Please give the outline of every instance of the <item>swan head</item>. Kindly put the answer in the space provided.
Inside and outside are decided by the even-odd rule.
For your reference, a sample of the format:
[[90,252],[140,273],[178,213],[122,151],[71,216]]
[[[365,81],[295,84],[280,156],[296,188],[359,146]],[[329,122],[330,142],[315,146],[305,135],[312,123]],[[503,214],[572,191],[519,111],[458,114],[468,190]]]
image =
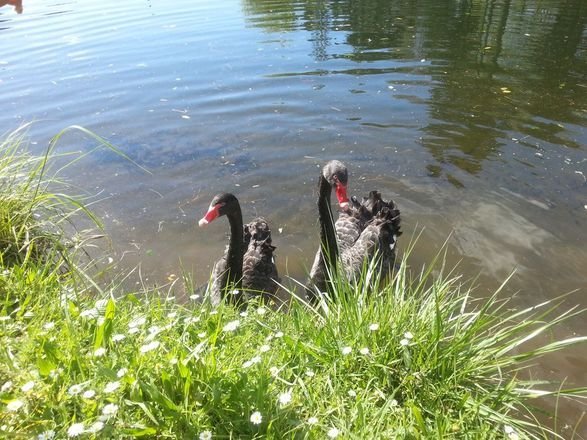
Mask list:
[[215,196],[212,201],[205,215],[198,223],[200,227],[205,226],[219,217],[225,215],[229,214],[235,211],[240,207],[237,198],[233,194],[227,193],[223,193]]
[[330,160],[323,168],[322,175],[335,190],[339,205],[341,209],[346,210],[349,205],[349,200],[347,195],[348,175],[348,171],[345,165],[341,162],[337,160]]

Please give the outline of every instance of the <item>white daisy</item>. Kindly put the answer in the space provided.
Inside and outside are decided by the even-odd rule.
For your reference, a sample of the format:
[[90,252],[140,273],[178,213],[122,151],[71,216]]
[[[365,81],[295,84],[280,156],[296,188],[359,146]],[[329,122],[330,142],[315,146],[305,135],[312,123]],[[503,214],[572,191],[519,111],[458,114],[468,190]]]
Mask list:
[[139,317],[130,322],[128,325],[129,328],[135,328],[144,325],[146,322],[146,318],[144,317]]
[[103,422],[101,421],[97,421],[91,425],[87,430],[87,432],[94,433],[96,433],[102,430],[104,427],[105,426]]
[[127,337],[123,334],[116,334],[112,335],[112,341],[115,342],[119,342],[125,339]]
[[128,371],[128,369],[126,368],[122,368],[117,371],[117,376],[118,378],[122,378]]
[[240,321],[238,320],[228,322],[223,328],[223,331],[226,332],[230,332],[234,331],[239,327],[240,323]]
[[191,294],[189,298],[194,301],[200,298],[200,295],[194,294],[192,296]]
[[153,341],[148,344],[141,346],[140,351],[142,353],[146,353],[150,351],[154,350],[158,348],[160,344],[159,341]]
[[5,392],[9,391],[12,387],[13,386],[13,382],[9,380],[10,381],[5,382],[0,389],[1,392]]
[[281,406],[285,406],[289,404],[290,403],[292,399],[292,395],[291,392],[284,392],[286,393],[281,393],[278,398],[278,401]]
[[263,316],[262,315],[266,314],[267,310],[265,307],[258,307],[256,311],[258,315],[259,315]]
[[262,345],[259,349],[260,352],[263,353],[269,351],[271,347],[268,345]]
[[408,346],[409,344],[409,340],[405,338],[400,341],[400,345],[404,346]]
[[411,340],[413,338],[413,334],[409,331],[404,333],[404,337],[409,340]]
[[53,322],[48,322],[44,324],[43,328],[46,330],[50,330],[54,328],[55,327],[55,323]]
[[82,318],[87,319],[96,319],[100,314],[98,310],[94,308],[90,309],[88,309],[81,312],[79,316]]
[[26,383],[21,387],[21,391],[25,392],[26,393],[31,391],[34,387],[35,386],[35,382],[34,381],[30,381]]
[[160,332],[161,330],[159,326],[154,325],[149,328],[148,329],[148,333],[152,334],[156,334]]
[[120,386],[120,382],[116,381],[115,382],[111,382],[107,383],[104,389],[104,392],[107,393],[111,393],[117,390]]
[[377,331],[379,328],[379,324],[377,323],[373,323],[369,325],[369,330],[372,331]]
[[316,417],[312,416],[307,419],[307,423],[311,425],[314,425],[318,423],[318,419]]
[[141,330],[137,327],[131,327],[128,332],[129,335],[131,335],[139,332]]
[[336,438],[340,433],[340,432],[337,428],[333,427],[327,432],[327,436],[332,439]]
[[83,423],[73,423],[68,429],[67,433],[69,437],[76,437],[84,433],[85,432],[85,428]]
[[370,352],[369,348],[365,347],[359,350],[362,355],[368,355]]
[[54,430],[47,430],[37,436],[37,440],[51,440],[55,437],[55,433],[56,434]]
[[343,355],[349,355],[352,351],[352,347],[348,346],[344,347],[343,347],[341,351]]
[[255,411],[255,412],[251,414],[250,419],[251,423],[258,425],[262,423],[262,415],[259,411]]
[[504,431],[508,438],[508,439],[513,440],[519,440],[519,435],[518,435],[513,427],[508,425],[505,425],[504,427]]
[[96,394],[96,392],[95,391],[90,389],[90,390],[85,391],[82,395],[83,398],[88,399],[92,399]]
[[100,347],[93,352],[93,356],[96,357],[101,357],[105,355],[106,354],[106,350],[104,347]]
[[274,366],[273,366],[269,369],[271,376],[276,377],[279,375],[279,368]]
[[119,406],[115,404],[110,403],[110,404],[105,405],[102,410],[102,414],[107,417],[115,416],[119,408]]
[[199,440],[210,440],[212,439],[212,435],[211,431],[202,431],[199,436]]
[[76,384],[69,387],[68,392],[68,394],[73,396],[78,394],[83,391],[83,386],[80,384]]
[[275,336],[277,338],[282,338],[284,335],[284,333],[280,331],[276,333]]
[[20,408],[24,406],[24,402],[21,400],[20,400],[16,399],[18,400],[13,400],[8,403],[6,407],[8,411],[15,412],[19,410]]

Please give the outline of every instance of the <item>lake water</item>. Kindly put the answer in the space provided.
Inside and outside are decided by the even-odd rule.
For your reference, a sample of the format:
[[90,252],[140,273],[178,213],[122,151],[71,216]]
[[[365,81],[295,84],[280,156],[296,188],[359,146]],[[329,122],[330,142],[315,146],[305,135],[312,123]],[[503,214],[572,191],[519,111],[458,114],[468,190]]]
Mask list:
[[[317,246],[316,181],[320,166],[333,157],[346,162],[351,174],[350,193],[360,195],[376,188],[399,204],[403,219],[402,249],[414,234],[422,233],[408,261],[416,269],[430,260],[450,234],[447,259],[467,278],[476,278],[480,297],[495,289],[513,269],[517,271],[506,292],[520,308],[572,291],[563,304],[587,306],[587,3],[583,0],[450,0],[276,1],[244,0],[200,1],[24,0],[22,15],[8,5],[0,9],[0,132],[10,131],[29,121],[36,121],[29,131],[33,151],[42,152],[52,136],[68,125],[80,124],[105,137],[152,174],[105,150],[96,151],[68,170],[68,176],[81,190],[98,196],[94,209],[102,215],[113,242],[115,264],[125,270],[140,264],[140,275],[147,284],[164,283],[185,269],[199,285],[208,278],[212,263],[223,253],[227,225],[223,220],[202,231],[196,225],[215,193],[231,190],[239,197],[246,219],[262,214],[272,223],[280,273],[303,279]],[[583,347],[547,358],[537,368],[538,377],[566,381],[565,386],[587,385],[587,348]],[[587,436],[587,422],[575,426],[587,406],[579,403],[561,404],[558,428],[566,438],[574,431]],[[89,151],[96,143],[73,131],[61,139],[59,151]],[[555,336],[587,335],[585,315],[570,320]]]

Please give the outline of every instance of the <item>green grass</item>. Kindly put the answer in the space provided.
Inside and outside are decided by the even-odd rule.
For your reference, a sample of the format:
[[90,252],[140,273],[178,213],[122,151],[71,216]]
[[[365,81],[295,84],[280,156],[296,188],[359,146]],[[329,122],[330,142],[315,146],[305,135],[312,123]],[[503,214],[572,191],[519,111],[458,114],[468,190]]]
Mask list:
[[[392,438],[411,439],[450,438],[459,439],[550,438],[556,435],[536,420],[531,406],[537,397],[585,396],[585,389],[563,390],[557,385],[524,380],[526,369],[543,355],[586,341],[584,337],[545,343],[542,336],[578,311],[561,312],[557,299],[523,310],[510,309],[498,292],[486,300],[473,299],[470,286],[454,272],[442,270],[442,254],[420,273],[410,271],[407,257],[389,285],[381,286],[369,267],[353,286],[338,276],[333,295],[336,301],[325,300],[315,311],[295,300],[286,314],[252,302],[244,313],[224,304],[214,309],[193,294],[188,304],[176,304],[174,287],[164,292],[125,292],[116,287],[99,291],[71,263],[64,272],[59,260],[29,257],[3,258],[0,274],[0,437],[34,438],[54,430],[56,438],[68,438],[78,428],[83,438],[206,438],[208,432],[215,438],[327,438],[364,439]],[[26,229],[45,235],[42,216]],[[61,255],[63,236],[52,236],[59,252],[49,255]],[[0,197],[0,208],[10,212],[3,201]],[[34,197],[45,197],[46,187]]]

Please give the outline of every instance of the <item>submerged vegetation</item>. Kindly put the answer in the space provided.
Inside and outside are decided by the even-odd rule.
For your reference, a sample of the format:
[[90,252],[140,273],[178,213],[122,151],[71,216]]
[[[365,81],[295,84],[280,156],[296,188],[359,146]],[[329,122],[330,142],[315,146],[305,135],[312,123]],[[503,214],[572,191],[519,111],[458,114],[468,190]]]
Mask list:
[[498,291],[486,300],[473,299],[470,288],[455,272],[442,269],[442,255],[420,272],[412,272],[405,259],[389,284],[380,285],[371,266],[352,286],[344,277],[336,277],[333,294],[315,309],[293,299],[286,314],[254,301],[243,312],[223,303],[213,308],[207,298],[200,298],[186,280],[185,287],[191,294],[189,303],[177,304],[174,289],[157,292],[127,292],[112,286],[101,289],[75,263],[76,245],[60,226],[76,213],[92,214],[73,198],[53,193],[57,179],[46,179],[47,164],[53,157],[35,158],[21,152],[19,132],[4,140],[0,154],[0,199],[2,250],[0,280],[0,436],[19,438],[128,438],[144,436],[152,438],[426,438],[551,438],[558,435],[538,422],[531,409],[533,399],[547,395],[585,397],[585,389],[562,390],[558,386],[524,380],[524,368],[544,355],[587,340],[583,337],[541,344],[541,336],[579,310],[560,312],[556,299],[520,311],[511,310]]

